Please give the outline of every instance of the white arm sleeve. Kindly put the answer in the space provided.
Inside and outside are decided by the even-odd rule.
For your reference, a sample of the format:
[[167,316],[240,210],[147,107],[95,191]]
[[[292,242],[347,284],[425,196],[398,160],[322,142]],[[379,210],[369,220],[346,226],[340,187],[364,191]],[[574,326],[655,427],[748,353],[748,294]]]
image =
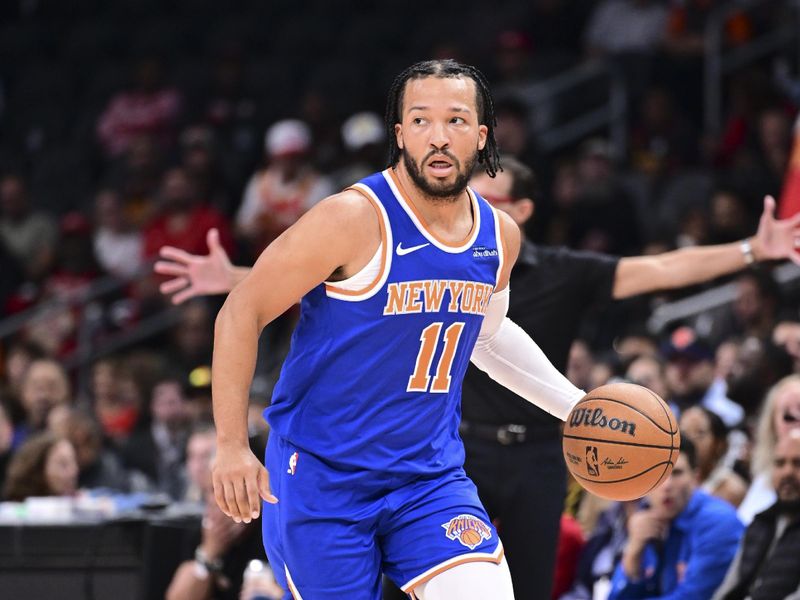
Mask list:
[[585,394],[571,383],[550,362],[541,350],[525,331],[506,317],[508,305],[509,287],[494,293],[489,303],[478,339],[471,358],[473,363],[500,384],[559,419],[565,420],[571,409]]

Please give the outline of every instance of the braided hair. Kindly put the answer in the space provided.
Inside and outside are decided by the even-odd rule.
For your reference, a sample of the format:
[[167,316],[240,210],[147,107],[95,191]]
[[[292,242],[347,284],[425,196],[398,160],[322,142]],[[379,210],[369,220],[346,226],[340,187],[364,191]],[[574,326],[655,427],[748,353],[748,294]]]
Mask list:
[[403,71],[394,79],[390,89],[385,116],[385,124],[390,145],[389,152],[389,166],[394,167],[399,161],[401,152],[396,140],[395,124],[402,121],[402,97],[408,80],[430,77],[449,78],[465,77],[473,80],[476,88],[476,101],[479,123],[488,127],[485,147],[478,152],[478,162],[485,165],[486,173],[493,178],[498,171],[502,171],[499,161],[499,154],[494,134],[496,123],[493,100],[486,80],[482,73],[475,67],[463,64],[451,59],[417,62]]

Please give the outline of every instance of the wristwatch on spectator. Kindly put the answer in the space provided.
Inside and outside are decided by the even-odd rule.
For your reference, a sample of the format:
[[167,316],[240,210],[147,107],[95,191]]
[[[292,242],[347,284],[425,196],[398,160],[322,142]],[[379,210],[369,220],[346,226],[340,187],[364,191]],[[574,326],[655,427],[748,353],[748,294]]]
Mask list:
[[744,258],[745,262],[748,266],[751,265],[755,262],[755,257],[749,237],[740,242],[740,248]]
[[195,567],[195,574],[202,579],[206,579],[211,574],[217,575],[222,571],[223,563],[221,559],[210,559],[200,546],[198,546],[195,551],[194,559]]

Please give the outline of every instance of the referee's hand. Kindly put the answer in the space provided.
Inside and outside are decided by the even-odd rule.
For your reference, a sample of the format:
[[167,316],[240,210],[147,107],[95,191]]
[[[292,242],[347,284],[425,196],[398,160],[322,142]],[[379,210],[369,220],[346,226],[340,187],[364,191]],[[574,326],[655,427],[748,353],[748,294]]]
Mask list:
[[277,503],[278,499],[270,492],[268,472],[248,447],[236,444],[218,443],[217,450],[212,469],[212,477],[215,499],[221,511],[235,521],[248,523],[259,516],[261,507],[261,498],[268,503]]

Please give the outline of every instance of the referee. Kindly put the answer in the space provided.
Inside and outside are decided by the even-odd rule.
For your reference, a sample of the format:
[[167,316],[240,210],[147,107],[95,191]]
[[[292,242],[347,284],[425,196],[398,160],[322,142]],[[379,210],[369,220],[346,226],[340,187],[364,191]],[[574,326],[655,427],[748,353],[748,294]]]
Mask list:
[[[768,199],[756,236],[743,242],[685,249],[652,256],[618,258],[602,254],[535,245],[524,237],[524,226],[534,213],[535,178],[532,170],[510,156],[500,158],[503,169],[494,179],[480,173],[470,181],[470,186],[491,203],[511,215],[523,231],[523,245],[510,279],[511,290],[508,317],[525,330],[561,372],[565,372],[570,348],[588,311],[601,304],[653,291],[683,287],[733,272],[758,260],[797,257],[790,223],[773,220],[774,201]],[[566,491],[566,469],[561,450],[560,421],[490,379],[485,373],[470,365],[462,387],[462,435],[466,452],[465,470],[478,487],[479,495],[490,517],[497,522],[512,576],[517,600],[550,600],[559,527]]]

